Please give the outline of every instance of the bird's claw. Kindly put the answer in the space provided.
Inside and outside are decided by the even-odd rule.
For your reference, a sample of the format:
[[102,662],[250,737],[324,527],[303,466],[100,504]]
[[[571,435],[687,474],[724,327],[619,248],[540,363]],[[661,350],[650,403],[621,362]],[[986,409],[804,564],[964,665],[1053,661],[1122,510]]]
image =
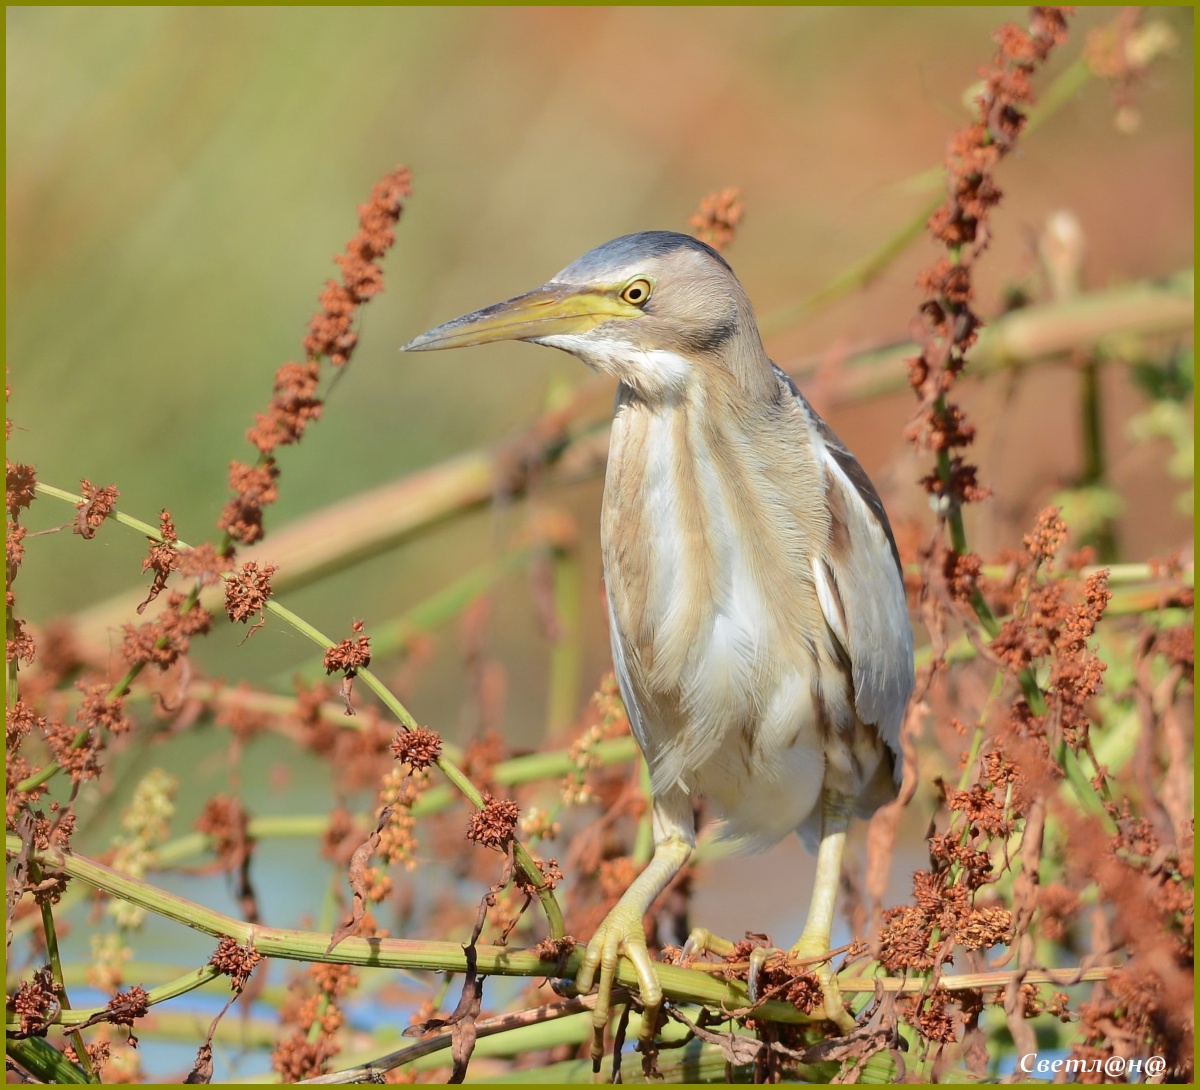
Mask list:
[[756,1004],[759,998],[758,991],[759,979],[763,968],[771,957],[782,952],[774,947],[755,947],[751,952],[749,958],[749,966],[747,978],[747,987],[751,1003]]
[[628,958],[636,973],[643,1009],[638,1036],[639,1043],[645,1047],[653,1040],[663,999],[663,992],[648,949],[642,925],[642,912],[618,903],[601,924],[588,944],[576,982],[577,990],[583,994],[589,993],[598,974],[597,999],[593,1014],[593,1036],[590,1053],[596,1071],[604,1055],[604,1038],[610,1010],[612,990],[621,956]]
[[[821,991],[821,1008],[814,1008],[814,1013],[820,1012],[829,1021],[835,1024],[844,1036],[856,1028],[856,1020],[845,1008],[835,974],[829,960],[830,955],[824,944],[807,942],[802,938],[787,954],[789,962],[800,962],[802,970],[815,976]],[[764,968],[771,959],[783,952],[773,947],[757,947],[750,953],[747,983],[751,1003],[757,1003],[759,999],[759,982]]]
[[704,928],[693,928],[683,946],[680,953],[677,963],[682,964],[705,953],[711,953],[722,958],[733,950],[735,944],[728,940],[716,935]]

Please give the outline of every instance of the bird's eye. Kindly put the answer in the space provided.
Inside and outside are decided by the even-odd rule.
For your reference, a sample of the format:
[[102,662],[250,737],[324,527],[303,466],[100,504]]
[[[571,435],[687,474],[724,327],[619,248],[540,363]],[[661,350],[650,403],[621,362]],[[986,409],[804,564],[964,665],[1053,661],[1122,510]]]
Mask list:
[[627,303],[639,307],[644,305],[649,299],[652,289],[651,282],[643,278],[638,278],[626,285],[620,294],[620,298]]

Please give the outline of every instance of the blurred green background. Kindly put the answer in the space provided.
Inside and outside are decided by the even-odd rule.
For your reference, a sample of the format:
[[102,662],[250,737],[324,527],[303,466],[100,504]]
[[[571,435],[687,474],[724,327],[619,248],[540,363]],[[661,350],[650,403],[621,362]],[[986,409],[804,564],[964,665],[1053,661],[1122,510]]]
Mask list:
[[[571,357],[522,345],[401,357],[398,346],[433,324],[539,284],[595,244],[650,227],[683,230],[704,193],[732,184],[745,190],[746,218],[728,255],[764,320],[784,313],[881,245],[936,194],[948,135],[968,118],[963,96],[993,53],[991,31],[1007,18],[1025,24],[1025,8],[146,8],[9,8],[7,12],[7,339],[14,459],[34,463],[42,480],[74,491],[80,477],[120,486],[122,508],[152,523],[166,505],[186,541],[214,537],[230,459],[252,456],[244,432],[270,395],[274,369],[299,355],[306,322],[376,178],[400,162],[414,169],[415,190],[386,263],[387,290],[366,308],[358,351],[302,445],[281,449],[281,501],[268,512],[268,528],[460,452],[514,436],[587,372]],[[977,310],[997,313],[1006,287],[1036,278],[1036,239],[1052,212],[1072,210],[1086,235],[1085,287],[1170,275],[1193,262],[1193,10],[1155,11],[1175,44],[1133,88],[1138,124],[1118,129],[1110,87],[1092,79],[1003,165],[994,243],[977,269]],[[1038,508],[1080,470],[1074,374],[1060,366],[966,390],[964,399],[980,429],[977,459],[997,498],[971,514],[974,546],[986,553],[1017,542]],[[498,552],[524,527],[524,505],[474,515],[287,598],[288,605],[339,639],[356,616],[379,625]],[[89,543],[65,533],[28,540],[17,605],[37,626],[127,591],[132,621],[144,541],[112,524]],[[1127,504],[1117,527],[1123,559],[1163,555],[1192,538],[1159,447],[1130,444],[1125,425],[1146,404],[1119,367],[1103,378],[1112,479]],[[869,287],[798,325],[774,320],[767,347],[780,364],[906,339],[920,298],[912,279],[935,251],[922,239]],[[514,745],[535,745],[544,736],[548,647],[523,574],[517,572],[497,594],[486,647],[508,676],[502,727]],[[898,525],[929,519],[916,479],[928,469],[901,438],[913,401],[904,391],[830,416],[876,480]],[[273,620],[247,644],[231,625],[196,645],[205,672],[258,684],[319,660],[312,645]],[[608,664],[597,543],[599,479],[538,497],[578,520],[584,609],[581,701]],[[456,738],[476,726],[457,626],[437,633],[435,656],[404,693],[415,716]],[[185,734],[143,758],[189,773],[181,816],[190,816],[224,772],[224,734]],[[320,769],[269,738],[255,752],[272,783],[298,791],[324,781]],[[1117,9],[1084,8],[1037,86],[1046,88]],[[702,888],[697,910],[715,931],[744,930],[727,894]],[[296,794],[261,794],[249,779],[255,813],[294,812]],[[762,862],[725,862],[726,890],[751,888]],[[66,522],[71,510],[39,499],[27,520],[35,530]],[[792,884],[803,853],[788,843],[774,872]],[[292,876],[311,852],[285,850],[275,865]]]
[[[892,234],[930,195],[918,175],[940,162],[949,132],[964,121],[963,93],[992,51],[990,31],[1024,9],[419,9],[13,8],[8,11],[8,343],[15,456],[35,463],[43,480],[74,489],[80,476],[120,485],[123,507],[150,520],[168,505],[185,540],[207,537],[226,494],[227,461],[249,455],[243,432],[269,395],[273,369],[296,354],[318,290],[355,224],[354,210],[381,172],[402,161],[414,169],[416,191],[387,264],[387,291],[367,308],[358,355],[331,397],[324,419],[301,446],[282,451],[282,494],[269,526],[473,446],[514,434],[544,406],[550,387],[587,378],[573,358],[516,344],[450,355],[400,357],[397,346],[434,323],[536,284],[592,246],[628,230],[683,228],[703,193],[731,183],[744,187],[748,215],[730,256],[763,317],[806,297]],[[1093,286],[1173,272],[1192,261],[1192,11],[1158,12],[1176,32],[1176,47],[1135,89],[1141,124],[1129,135],[1116,130],[1108,87],[1094,80],[1005,163],[994,247],[979,268],[980,310],[994,312],[1003,286],[1031,272],[1034,237],[1054,209],[1074,210],[1087,234],[1086,279]],[[911,276],[932,254],[922,241],[868,291],[768,341],[775,359],[905,337],[918,299]],[[39,542],[21,576],[22,603],[33,618],[85,608],[134,582],[125,542],[112,532],[80,556],[78,541]],[[366,566],[310,619],[340,631],[353,613],[371,616],[461,569],[480,535]],[[1013,410],[980,431],[984,477],[1003,482],[1008,457],[1038,467],[1011,492],[1053,487],[1060,430],[1045,426],[1062,406],[1027,382]],[[922,514],[900,432],[912,404],[904,396],[833,421],[878,476],[898,517]],[[1171,544],[1186,528],[1155,507],[1156,489],[1134,489],[1130,555]],[[1043,88],[1114,10],[1088,8],[1075,18],[1071,40],[1038,82]],[[1046,434],[1037,451],[1005,441],[1011,428]]]
[[[772,333],[767,346],[779,363],[906,339],[919,297],[912,278],[935,252],[921,239],[869,287],[801,324],[770,321],[876,249],[933,196],[949,132],[966,121],[965,92],[993,51],[991,31],[1025,9],[169,8],[8,9],[8,338],[14,458],[36,464],[41,479],[74,490],[81,476],[121,487],[123,508],[151,522],[168,506],[185,541],[213,536],[230,460],[252,455],[243,433],[269,396],[275,367],[298,355],[306,321],[375,179],[399,162],[413,167],[416,188],[386,264],[387,290],[366,308],[358,353],[302,445],[281,449],[281,500],[268,514],[269,527],[465,450],[516,435],[564,388],[589,377],[569,355],[512,344],[450,354],[399,355],[398,346],[435,323],[540,283],[594,244],[640,228],[684,229],[703,194],[729,184],[743,187],[748,212],[729,256]],[[1134,87],[1139,124],[1119,132],[1109,86],[1092,79],[1005,163],[993,245],[977,269],[978,310],[995,314],[1005,288],[1036,273],[1036,237],[1056,209],[1074,211],[1086,234],[1085,286],[1103,286],[1189,267],[1193,242],[1191,9],[1157,11],[1175,44]],[[1080,468],[1073,374],[1061,366],[965,394],[981,430],[976,454],[997,498],[974,513],[973,543],[984,552],[1013,543],[1039,506]],[[288,598],[288,605],[339,638],[355,616],[377,625],[493,555],[523,529],[523,511],[501,508],[465,520]],[[20,611],[38,624],[136,589],[141,542],[111,526],[88,545],[66,534],[32,540],[18,586]],[[1129,446],[1124,424],[1143,403],[1118,368],[1105,376],[1114,483],[1127,499],[1119,537],[1126,559],[1162,554],[1191,537],[1157,453]],[[509,673],[505,725],[514,742],[533,745],[542,736],[547,649],[520,573],[498,596],[488,648]],[[916,479],[926,470],[901,437],[913,403],[903,392],[830,415],[877,481],[897,524],[929,518]],[[259,681],[314,661],[312,645],[273,622],[242,648],[240,626],[197,644],[200,665],[226,678]],[[599,480],[541,497],[577,517],[583,562],[585,664],[581,698],[607,663],[597,547]],[[411,696],[415,715],[452,735],[471,724],[456,630],[448,630]],[[1037,81],[1045,89],[1116,10],[1087,8],[1074,19],[1070,39]],[[41,500],[30,523],[54,526],[69,513]]]
[[[806,298],[889,237],[929,199],[949,133],[965,120],[964,93],[992,51],[991,30],[1024,9],[16,8],[8,10],[8,344],[15,457],[36,464],[42,480],[75,489],[81,476],[121,487],[123,508],[150,521],[167,505],[186,541],[209,537],[225,496],[228,460],[251,455],[243,433],[268,397],[274,368],[298,354],[306,321],[375,179],[398,162],[414,168],[416,190],[386,263],[387,290],[366,309],[358,353],[304,444],[281,451],[281,500],[268,514],[269,527],[461,451],[517,434],[562,387],[588,378],[571,357],[522,345],[404,357],[397,347],[429,325],[535,285],[600,241],[641,228],[683,229],[703,194],[731,183],[744,188],[748,214],[729,256],[765,319]],[[978,310],[994,314],[1005,287],[1034,273],[1036,236],[1054,210],[1072,210],[1085,230],[1087,286],[1165,275],[1191,264],[1193,240],[1191,9],[1154,12],[1174,34],[1174,47],[1135,87],[1139,124],[1119,132],[1109,87],[1093,79],[1003,166],[994,244],[978,268]],[[977,548],[1007,546],[1043,500],[1079,469],[1070,373],[1059,367],[968,401],[980,426],[978,457],[998,499],[975,514]],[[318,626],[341,635],[354,615],[379,623],[493,553],[521,527],[519,511],[476,517],[297,595],[291,603]],[[778,362],[906,338],[918,298],[912,277],[934,252],[921,240],[868,289],[798,325],[775,322],[767,345]],[[137,583],[138,541],[114,529],[86,547],[67,535],[33,541],[19,583],[21,610],[36,622],[93,605]],[[1120,540],[1130,560],[1165,552],[1191,535],[1159,463],[1144,447],[1130,451],[1123,428],[1139,397],[1117,372],[1107,376],[1114,480],[1128,500]],[[903,393],[831,417],[877,479],[896,522],[927,517],[915,480],[925,469],[900,438],[912,401]],[[525,595],[502,601],[504,633],[495,649],[512,673],[510,718],[538,720],[545,651]],[[225,676],[255,678],[312,658],[309,646],[274,624],[234,655],[235,640],[207,640],[200,658]],[[550,498],[577,514],[584,550],[589,684],[606,657],[595,546],[598,481]],[[418,715],[449,730],[460,713],[461,678],[447,661],[431,668]],[[1038,85],[1048,86],[1116,10],[1087,8]],[[46,526],[64,519],[43,500],[31,521]]]
[[[745,191],[747,217],[729,256],[764,319],[797,304],[887,239],[933,195],[948,134],[965,120],[964,94],[992,52],[991,30],[1025,9],[169,8],[9,8],[7,21],[8,341],[14,457],[36,464],[41,479],[74,490],[81,476],[121,487],[123,508],[150,521],[167,505],[187,541],[212,536],[230,459],[251,456],[243,432],[269,396],[274,368],[298,354],[306,321],[375,179],[398,162],[412,166],[416,188],[386,264],[387,290],[366,309],[358,352],[303,444],[281,450],[281,501],[268,513],[268,527],[455,454],[517,434],[564,388],[588,377],[571,357],[522,345],[404,357],[397,346],[434,323],[533,286],[598,242],[640,228],[684,229],[704,193],[733,183]],[[1085,229],[1087,286],[1165,275],[1191,264],[1193,229],[1192,10],[1167,8],[1154,15],[1174,31],[1175,48],[1135,87],[1139,124],[1119,132],[1109,87],[1093,79],[1003,166],[994,244],[978,268],[978,309],[994,314],[1006,286],[1033,275],[1036,237],[1053,211],[1071,209]],[[998,499],[974,516],[980,549],[1010,545],[1044,498],[1078,470],[1071,374],[1060,367],[967,400],[981,429],[978,456]],[[344,635],[353,616],[379,624],[498,551],[522,526],[522,512],[503,509],[463,521],[293,596],[288,603],[325,631]],[[113,526],[88,545],[66,534],[32,540],[18,586],[21,612],[40,624],[136,586],[141,542]],[[905,339],[919,298],[912,279],[934,250],[921,240],[868,289],[798,325],[779,323],[767,346],[779,362]],[[1158,459],[1129,447],[1122,427],[1140,399],[1116,372],[1107,377],[1114,477],[1128,501],[1120,538],[1128,559],[1167,552],[1191,535]],[[521,574],[499,594],[488,647],[509,673],[505,726],[515,743],[534,744],[542,733],[547,651]],[[900,437],[912,403],[903,392],[831,417],[878,481],[897,522],[927,517],[915,480],[925,469]],[[257,681],[314,661],[312,646],[274,622],[242,648],[231,628],[197,646],[200,664],[221,676]],[[582,695],[606,665],[596,537],[598,480],[543,498],[577,516],[582,542],[586,654]],[[449,629],[410,698],[415,714],[451,734],[470,725],[457,631]],[[1045,88],[1115,10],[1087,8],[1038,84]],[[30,516],[37,527],[66,521],[45,499]]]

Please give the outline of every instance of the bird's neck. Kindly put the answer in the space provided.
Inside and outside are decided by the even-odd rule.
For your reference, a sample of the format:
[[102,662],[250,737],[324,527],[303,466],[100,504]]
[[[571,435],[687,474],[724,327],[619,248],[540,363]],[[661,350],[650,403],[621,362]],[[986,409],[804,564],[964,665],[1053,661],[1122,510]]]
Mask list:
[[720,354],[685,355],[666,350],[621,352],[619,361],[594,357],[586,359],[596,369],[616,376],[621,382],[620,403],[641,404],[651,413],[683,413],[696,420],[709,415],[715,420],[749,422],[775,410],[783,394],[771,363],[758,339],[738,338],[724,346]]

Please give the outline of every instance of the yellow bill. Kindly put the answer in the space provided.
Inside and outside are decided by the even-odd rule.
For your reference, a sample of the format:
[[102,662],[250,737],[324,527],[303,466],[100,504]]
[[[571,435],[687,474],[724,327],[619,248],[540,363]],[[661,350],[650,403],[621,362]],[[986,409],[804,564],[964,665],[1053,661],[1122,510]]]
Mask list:
[[625,302],[614,292],[568,285],[547,284],[524,294],[444,323],[422,334],[403,346],[403,351],[424,351],[463,347],[508,340],[535,341],[556,335],[585,333],[603,322],[616,318],[632,317],[640,313],[638,308]]

